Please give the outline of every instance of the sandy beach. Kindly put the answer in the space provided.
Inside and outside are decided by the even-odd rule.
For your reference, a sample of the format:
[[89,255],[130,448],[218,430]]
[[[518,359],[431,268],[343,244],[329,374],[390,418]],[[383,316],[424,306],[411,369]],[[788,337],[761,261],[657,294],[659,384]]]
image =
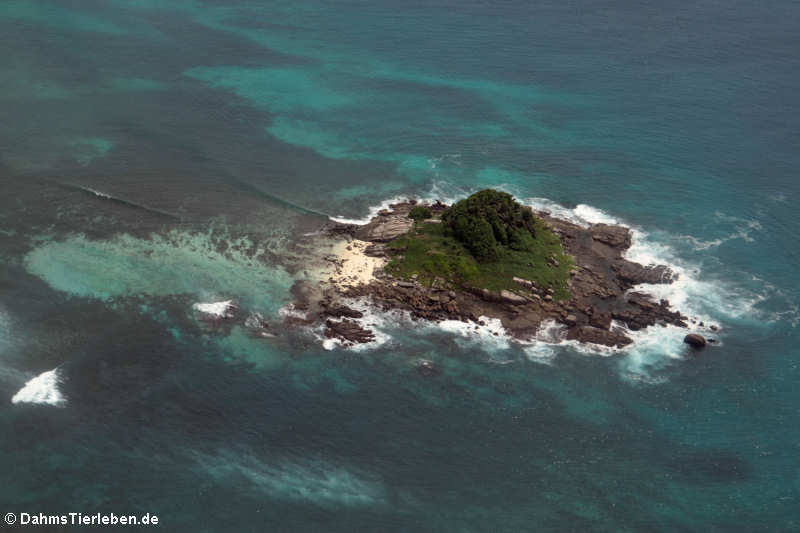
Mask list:
[[359,240],[342,240],[332,244],[328,253],[326,266],[320,271],[320,275],[339,289],[366,284],[375,279],[375,272],[381,268],[387,261],[383,258],[367,256],[364,251],[371,243]]

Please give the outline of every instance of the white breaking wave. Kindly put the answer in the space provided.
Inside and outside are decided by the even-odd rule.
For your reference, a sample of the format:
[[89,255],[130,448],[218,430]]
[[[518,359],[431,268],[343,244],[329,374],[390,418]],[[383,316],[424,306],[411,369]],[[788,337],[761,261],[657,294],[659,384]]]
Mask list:
[[112,199],[114,198],[110,195],[106,193],[90,188],[86,187],[87,191],[92,193],[96,196],[107,199]]
[[448,204],[452,204],[460,198],[464,197],[475,191],[458,187],[449,186],[443,182],[436,182],[432,184],[429,192],[421,195],[397,195],[378,204],[368,208],[368,214],[361,218],[348,218],[340,216],[329,216],[330,219],[336,222],[347,224],[363,225],[368,223],[381,211],[389,209],[391,205],[407,201],[410,199],[415,199],[419,202],[428,204],[436,202],[438,200]]
[[690,235],[682,235],[681,238],[688,240],[692,243],[695,250],[704,250],[717,247],[727,242],[740,239],[748,243],[755,242],[755,238],[751,235],[755,231],[759,232],[763,230],[763,227],[759,221],[754,219],[746,219],[727,215],[718,211],[714,215],[718,221],[734,225],[735,230],[726,236],[710,240],[702,240]]
[[211,317],[218,318],[232,318],[237,307],[233,300],[227,300],[225,301],[207,303],[195,303],[192,307],[196,310]]
[[344,224],[350,224],[363,225],[369,223],[373,217],[377,216],[378,213],[383,210],[389,209],[391,205],[406,201],[410,196],[396,196],[387,200],[386,200],[375,206],[370,207],[367,216],[360,218],[347,218],[339,216],[330,216],[329,218],[334,221]]
[[290,303],[278,309],[278,315],[287,318],[295,318],[305,320],[307,319],[307,312],[299,310],[295,308],[294,304]]
[[[446,320],[439,322],[423,321],[428,328],[435,328],[452,334],[456,337],[456,342],[464,342],[464,341],[481,344],[493,350],[501,350],[508,349],[512,338],[504,327],[499,319],[480,316],[479,323],[469,322],[465,322],[457,320]],[[485,325],[480,325],[481,321]]]
[[46,371],[30,380],[11,398],[12,404],[23,403],[46,404],[56,406],[62,406],[67,402],[61,393],[58,388],[60,382],[59,369],[57,368],[50,371]]

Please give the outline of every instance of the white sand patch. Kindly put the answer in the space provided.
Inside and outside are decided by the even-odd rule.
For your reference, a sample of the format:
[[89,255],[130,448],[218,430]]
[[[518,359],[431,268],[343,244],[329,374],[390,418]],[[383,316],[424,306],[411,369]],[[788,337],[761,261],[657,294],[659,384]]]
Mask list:
[[375,272],[382,268],[387,261],[383,258],[367,256],[364,251],[371,243],[359,240],[340,241],[333,244],[330,249],[331,261],[322,269],[321,274],[325,280],[329,280],[336,286],[340,288],[367,284],[375,279]]

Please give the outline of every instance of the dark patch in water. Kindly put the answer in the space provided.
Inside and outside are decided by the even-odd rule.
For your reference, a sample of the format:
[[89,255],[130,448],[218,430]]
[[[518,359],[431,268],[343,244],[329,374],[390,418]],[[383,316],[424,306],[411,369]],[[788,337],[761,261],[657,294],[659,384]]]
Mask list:
[[684,480],[693,484],[703,484],[709,482],[729,483],[747,480],[751,477],[752,470],[749,464],[732,452],[719,449],[691,451],[686,453],[678,452],[666,461],[666,466],[681,476]]

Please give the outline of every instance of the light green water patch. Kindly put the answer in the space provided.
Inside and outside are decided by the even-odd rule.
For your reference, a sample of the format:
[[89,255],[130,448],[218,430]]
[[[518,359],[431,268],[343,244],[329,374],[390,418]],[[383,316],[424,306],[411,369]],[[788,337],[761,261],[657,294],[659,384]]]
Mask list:
[[323,156],[334,159],[344,159],[366,154],[359,153],[354,143],[344,144],[347,140],[321,129],[318,123],[310,121],[293,119],[282,116],[278,116],[266,129],[271,135],[287,143],[312,149]]
[[214,345],[225,360],[236,362],[247,362],[259,369],[272,369],[282,366],[288,359],[279,352],[270,340],[253,336],[250,331],[239,326],[234,326],[228,336],[220,338],[216,336],[213,340]]
[[262,68],[256,69],[231,66],[225,67],[197,67],[186,70],[183,74],[204,82],[212,87],[230,90],[236,94],[272,111],[279,112],[298,110],[324,111],[349,104],[354,101],[350,96],[342,93],[333,88],[322,71],[296,68]]
[[110,140],[98,137],[82,138],[72,142],[72,156],[82,165],[87,165],[96,159],[104,157],[110,152],[115,144]]
[[392,152],[382,152],[379,147],[371,146],[366,138],[353,137],[341,132],[326,131],[317,121],[294,119],[279,115],[266,129],[272,136],[286,143],[311,149],[324,156],[333,159],[365,159],[395,163],[398,173],[414,181],[422,181],[433,176],[432,170],[436,167],[428,156]]
[[144,78],[131,78],[119,77],[113,79],[110,84],[113,89],[119,91],[129,91],[134,92],[155,91],[164,90],[168,88],[168,84],[155,80]]
[[[463,77],[431,74],[408,65],[395,64],[338,42],[330,42],[308,25],[310,8],[292,3],[281,5],[250,4],[245,7],[210,6],[190,1],[166,5],[144,1],[140,2],[125,2],[143,8],[166,8],[183,10],[199,24],[245,38],[266,48],[286,54],[314,60],[319,66],[312,76],[307,68],[300,70],[291,69],[281,74],[229,67],[239,80],[222,81],[216,78],[225,72],[209,73],[207,68],[190,69],[188,75],[209,81],[216,81],[227,88],[232,84],[242,97],[259,96],[265,82],[289,85],[289,92],[294,94],[283,95],[281,105],[291,105],[291,99],[303,99],[299,106],[317,105],[331,98],[331,89],[319,78],[335,74],[340,79],[384,80],[411,83],[423,86],[459,90],[476,95],[488,102],[509,121],[540,138],[559,139],[563,132],[554,130],[542,122],[539,110],[545,107],[562,106],[570,108],[593,105],[597,99],[589,95],[566,93],[531,84],[517,84],[485,79],[472,79]],[[285,33],[274,27],[266,28],[238,27],[234,22],[242,15],[243,9],[254,18],[273,21],[293,30]],[[507,134],[504,126],[499,124],[465,126],[464,135],[502,136]],[[361,93],[366,86],[359,82],[351,98],[369,107],[370,95]],[[349,98],[346,90],[337,91],[334,101]],[[319,6],[315,6],[312,15],[319,16]],[[302,39],[297,38],[298,29],[304,30]]]
[[125,33],[123,29],[112,23],[80,11],[66,8],[61,6],[38,1],[28,1],[24,2],[18,1],[0,3],[0,18],[16,20],[26,20],[42,25],[71,31],[86,32],[92,32],[115,35]]
[[76,296],[110,300],[121,297],[142,296],[189,295],[198,300],[206,302],[234,298],[247,308],[267,313],[276,311],[288,296],[288,290],[294,280],[283,268],[267,264],[265,260],[267,253],[263,245],[256,245],[244,237],[236,238],[215,235],[210,231],[206,233],[196,233],[174,230],[165,235],[154,234],[148,240],[126,235],[120,235],[108,240],[91,240],[82,235],[73,235],[62,241],[43,241],[25,256],[24,263],[27,270],[45,281],[54,289]]

